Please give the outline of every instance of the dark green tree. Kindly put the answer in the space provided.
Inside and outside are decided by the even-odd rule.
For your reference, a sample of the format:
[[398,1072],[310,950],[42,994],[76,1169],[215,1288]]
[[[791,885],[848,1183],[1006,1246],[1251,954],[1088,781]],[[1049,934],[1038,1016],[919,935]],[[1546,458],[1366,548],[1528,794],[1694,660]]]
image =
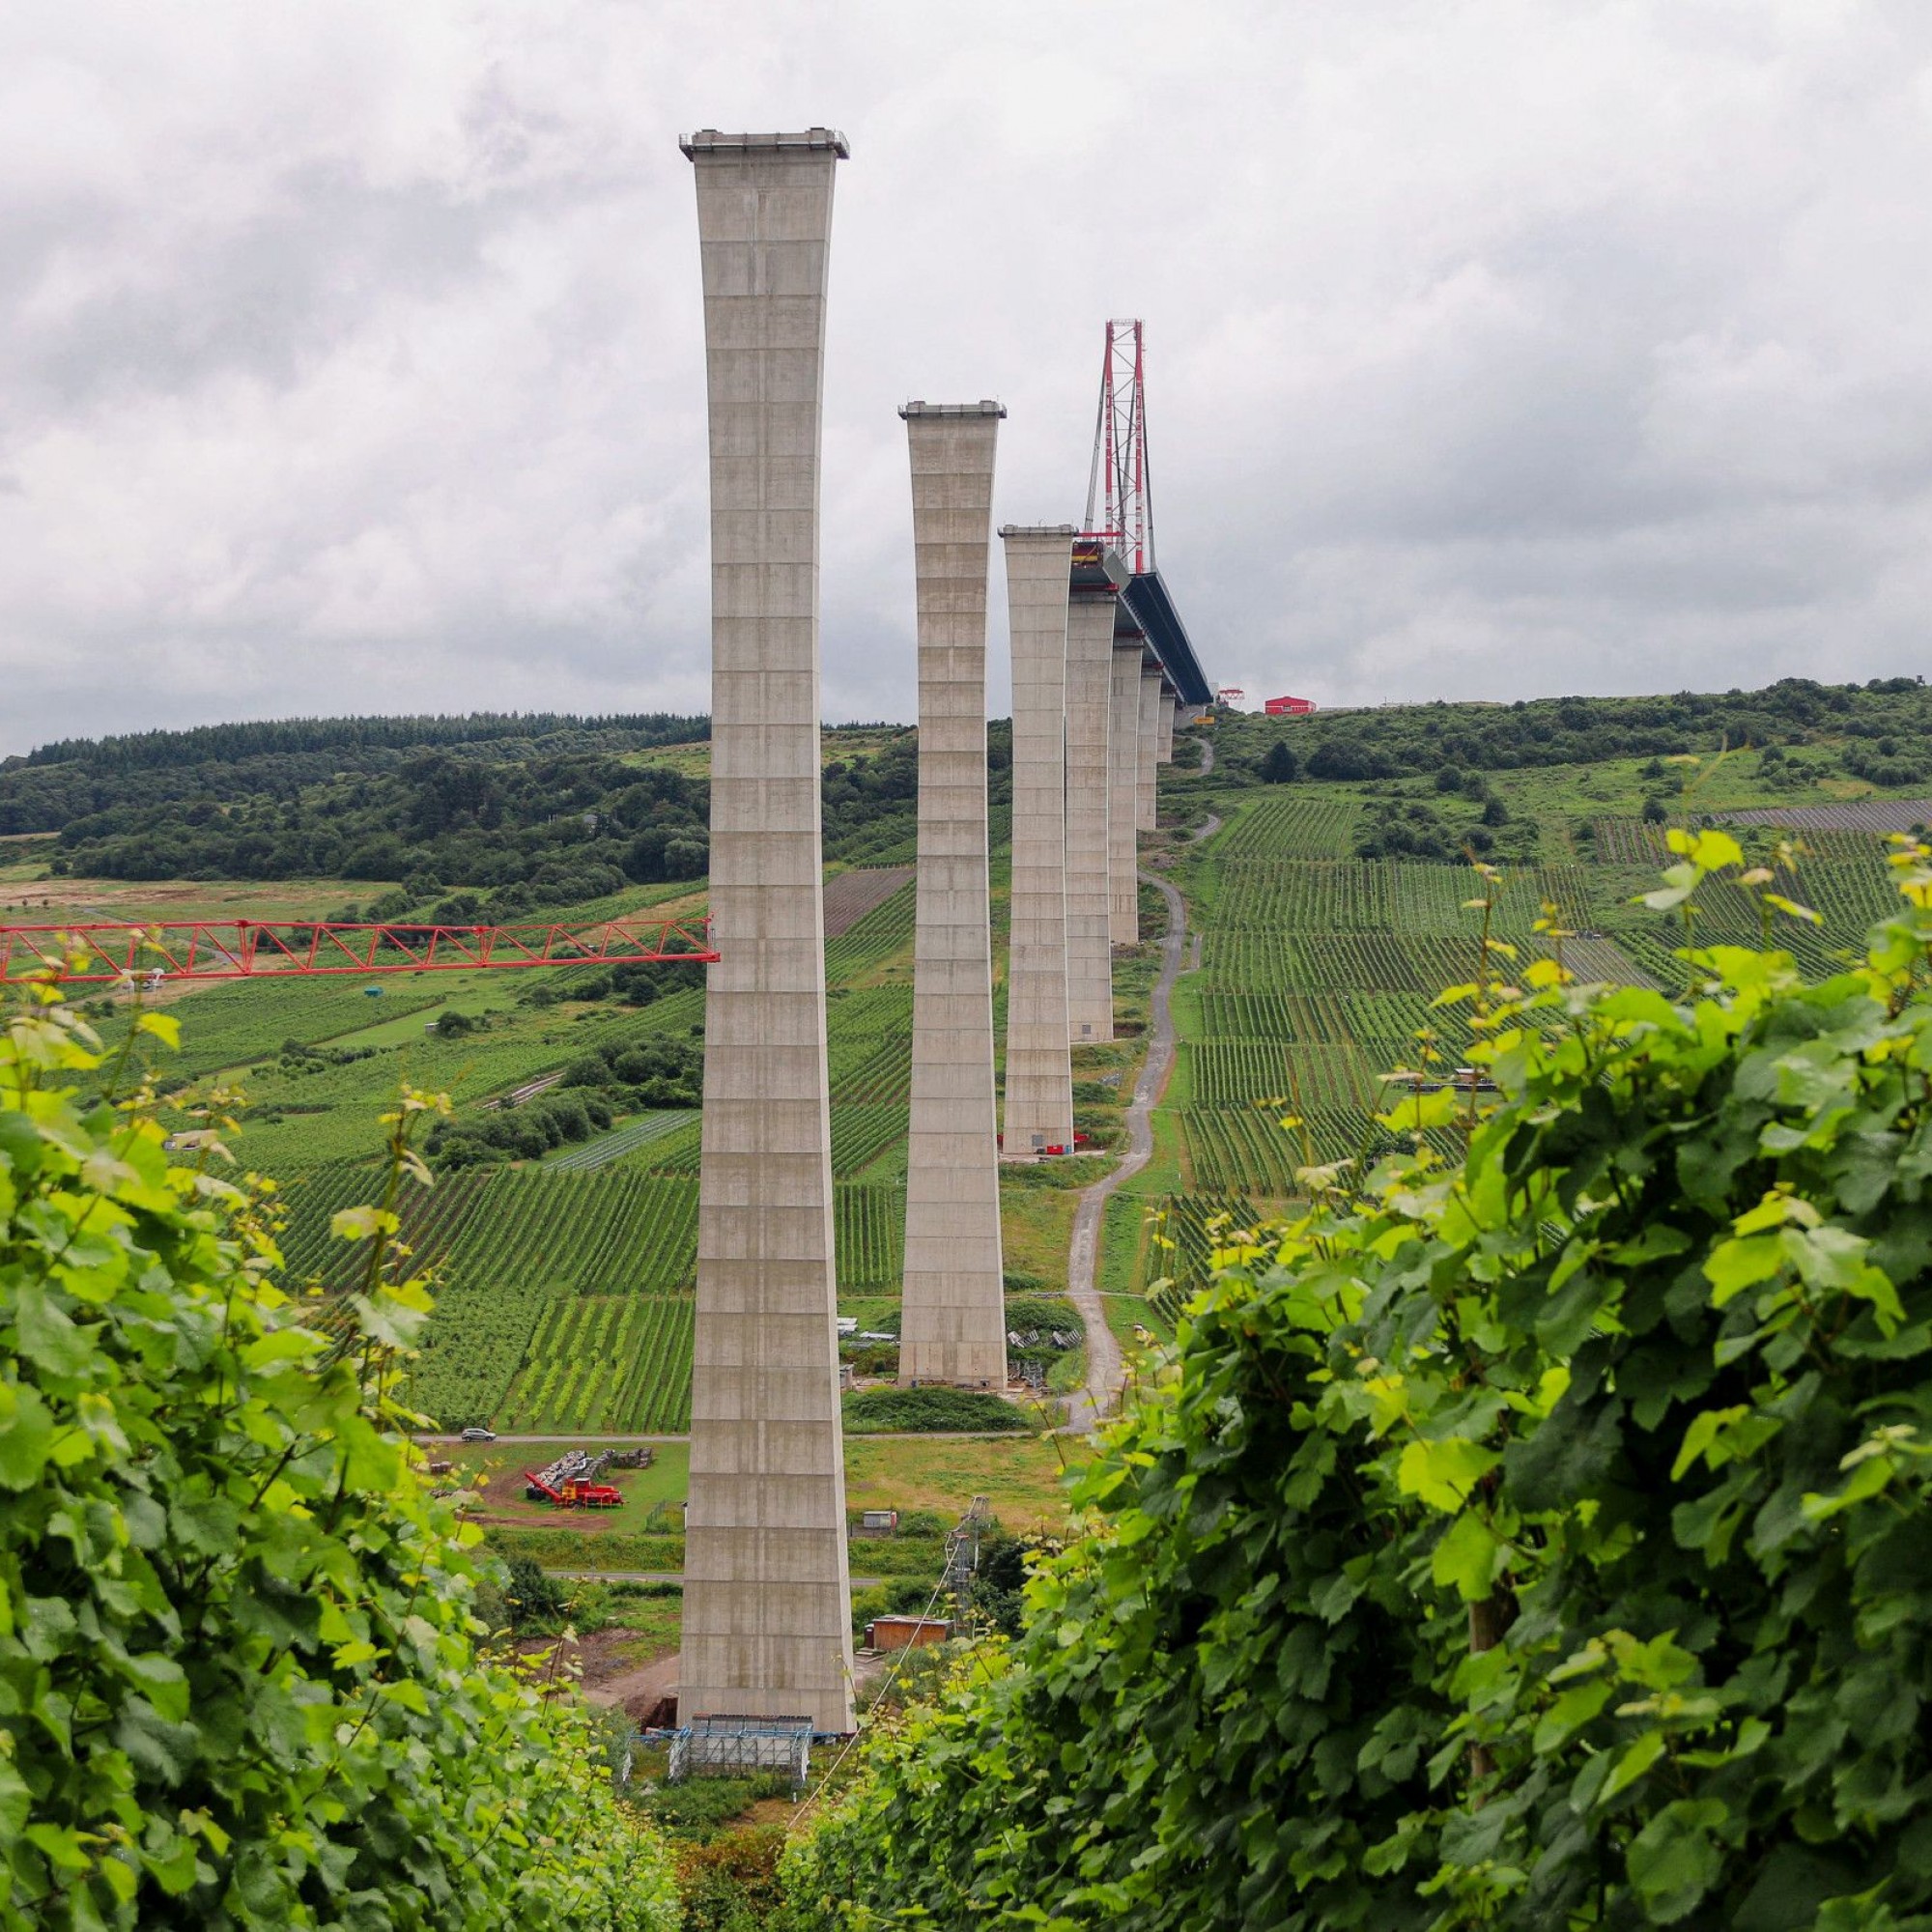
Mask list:
[[1299,760],[1291,747],[1285,740],[1277,739],[1269,748],[1261,764],[1260,775],[1264,781],[1270,783],[1282,783],[1293,782],[1298,778],[1300,770]]

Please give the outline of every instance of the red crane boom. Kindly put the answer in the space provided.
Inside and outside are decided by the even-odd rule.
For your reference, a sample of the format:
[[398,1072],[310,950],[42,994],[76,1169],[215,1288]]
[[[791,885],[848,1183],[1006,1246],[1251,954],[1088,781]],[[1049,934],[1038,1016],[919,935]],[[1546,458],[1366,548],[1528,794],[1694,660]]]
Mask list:
[[83,983],[140,978],[153,981],[525,968],[583,964],[712,963],[720,957],[709,946],[708,921],[700,919],[482,925],[450,925],[288,921],[169,922],[153,924],[0,925],[0,985],[45,978]]

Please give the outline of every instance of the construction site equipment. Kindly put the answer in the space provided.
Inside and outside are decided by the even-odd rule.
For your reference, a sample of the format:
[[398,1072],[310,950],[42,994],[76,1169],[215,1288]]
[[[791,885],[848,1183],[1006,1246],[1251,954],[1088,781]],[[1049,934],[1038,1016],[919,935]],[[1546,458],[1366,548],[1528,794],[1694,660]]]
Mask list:
[[690,1724],[672,1732],[667,1776],[672,1783],[690,1776],[722,1776],[788,1775],[795,1788],[803,1788],[807,1780],[810,1746],[816,1733],[810,1717],[774,1717],[709,1714],[694,1717]]
[[1155,570],[1146,430],[1144,324],[1136,318],[1107,321],[1100,396],[1084,530],[1103,537],[1136,577]]
[[526,1496],[531,1500],[546,1500],[555,1507],[600,1509],[620,1507],[623,1500],[621,1492],[615,1486],[571,1479],[554,1487],[533,1472],[526,1471]]
[[[569,1450],[540,1472],[526,1471],[526,1496],[531,1501],[548,1501],[554,1507],[605,1509],[622,1506],[622,1493],[615,1486],[594,1480],[608,1465],[647,1466],[653,1451],[644,1448],[626,1451],[604,1451],[594,1457],[582,1450]],[[634,1460],[642,1457],[642,1464]]]
[[945,1565],[940,1589],[953,1600],[955,1618],[963,1623],[967,1619],[973,1577],[977,1573],[980,1540],[992,1520],[988,1495],[976,1494],[958,1524],[946,1535]]
[[49,979],[68,983],[138,980],[151,991],[170,981],[550,967],[580,964],[714,963],[704,920],[619,921],[470,926],[288,921],[170,922],[149,924],[0,925],[0,984]]

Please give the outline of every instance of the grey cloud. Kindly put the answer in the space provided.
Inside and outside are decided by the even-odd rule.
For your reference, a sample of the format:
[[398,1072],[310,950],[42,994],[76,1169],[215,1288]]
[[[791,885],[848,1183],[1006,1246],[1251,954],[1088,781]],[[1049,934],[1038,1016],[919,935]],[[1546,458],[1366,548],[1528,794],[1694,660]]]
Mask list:
[[1123,4],[1003,0],[967,10],[615,1],[282,12],[222,0],[185,13],[28,1],[0,35],[0,753],[56,735],[284,712],[518,705],[702,707],[707,683],[702,355],[684,128],[837,120],[856,146],[838,187],[825,440],[825,705],[835,718],[911,715],[911,573],[900,400],[994,394],[1007,401],[999,514],[1021,522],[1081,514],[1102,318],[1148,317],[1160,558],[1212,672],[1338,701],[1755,683],[1787,671],[1860,677],[1921,668],[1932,536],[1932,382],[1921,345],[1932,270],[1921,244],[1932,20],[1889,0],[1688,1],[1525,10],[1499,0],[1289,10],[1259,0]]

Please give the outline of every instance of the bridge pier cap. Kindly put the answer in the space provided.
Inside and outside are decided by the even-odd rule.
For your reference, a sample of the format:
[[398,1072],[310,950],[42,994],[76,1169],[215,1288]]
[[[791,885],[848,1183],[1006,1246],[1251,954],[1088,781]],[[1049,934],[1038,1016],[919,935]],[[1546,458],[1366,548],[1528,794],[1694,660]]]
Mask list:
[[678,146],[688,158],[702,154],[726,154],[788,150],[832,152],[840,158],[850,158],[850,144],[842,132],[820,126],[797,132],[744,132],[727,134],[708,128],[679,138]]
[[918,417],[976,417],[992,416],[1004,419],[1009,413],[1003,405],[992,399],[983,399],[974,404],[933,404],[921,400],[911,401],[900,407],[897,412],[900,417],[908,420]]

